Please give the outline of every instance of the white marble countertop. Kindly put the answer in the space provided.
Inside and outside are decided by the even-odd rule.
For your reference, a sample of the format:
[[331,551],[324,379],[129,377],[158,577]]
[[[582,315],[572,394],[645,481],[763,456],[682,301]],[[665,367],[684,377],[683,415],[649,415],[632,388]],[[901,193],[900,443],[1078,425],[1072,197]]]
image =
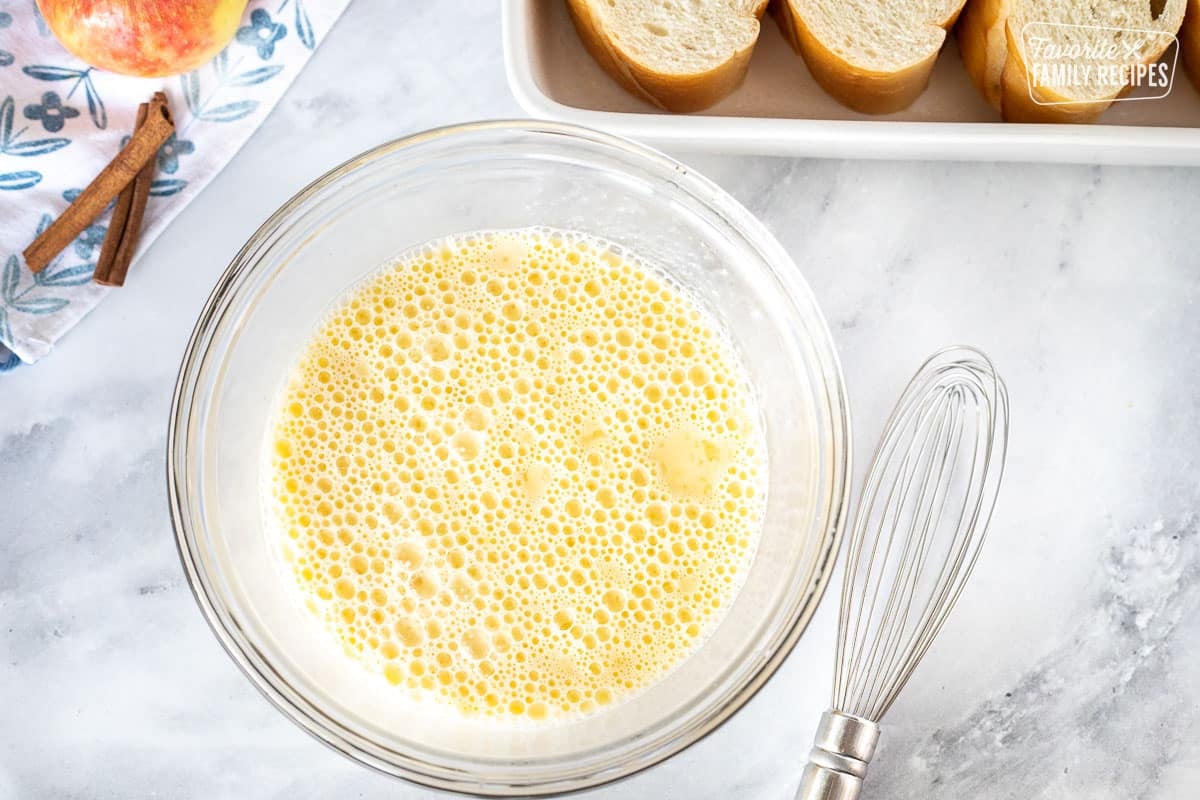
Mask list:
[[[1195,798],[1200,788],[1200,327],[1200,171],[981,164],[836,162],[679,154],[745,202],[782,239],[814,289],[834,332],[850,390],[860,472],[893,398],[923,356],[945,343],[970,342],[987,349],[1007,376],[1013,402],[1009,473],[991,539],[963,601],[888,721],[865,797],[964,800]],[[135,266],[128,288],[114,294],[41,363],[0,378],[0,798],[412,798],[429,793],[358,767],[315,742],[270,707],[241,675],[210,634],[182,578],[167,511],[163,462],[169,399],[182,349],[208,291],[244,240],[286,198],[325,169],[381,141],[452,121],[520,115],[503,79],[497,8],[482,2],[396,4],[387,0],[356,0],[260,132]],[[835,604],[827,601],[789,661],[760,694],[716,734],[651,771],[594,793],[605,798],[790,798],[828,693]]]

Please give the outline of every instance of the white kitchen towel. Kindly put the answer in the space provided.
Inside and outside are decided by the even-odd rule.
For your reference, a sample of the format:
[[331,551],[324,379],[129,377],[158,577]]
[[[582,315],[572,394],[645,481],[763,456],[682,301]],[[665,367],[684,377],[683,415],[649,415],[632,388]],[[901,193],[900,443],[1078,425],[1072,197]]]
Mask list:
[[[132,129],[138,105],[160,89],[167,92],[178,130],[157,154],[157,169],[137,251],[140,255],[182,208],[223,168],[273,108],[350,0],[251,0],[233,41],[214,60],[189,74],[163,79],[130,78],[94,69],[70,55],[51,35],[33,0],[0,0],[0,372],[39,359],[111,290],[90,281],[106,230],[108,211],[88,228],[41,273],[31,274],[20,252],[54,219],[118,151]],[[131,271],[128,287],[117,291],[136,291],[136,265]]]

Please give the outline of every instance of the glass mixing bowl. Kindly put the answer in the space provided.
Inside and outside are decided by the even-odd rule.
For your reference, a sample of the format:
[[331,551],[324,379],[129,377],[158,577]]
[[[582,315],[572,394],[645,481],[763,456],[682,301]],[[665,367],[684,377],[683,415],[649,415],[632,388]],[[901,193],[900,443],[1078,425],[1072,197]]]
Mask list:
[[[172,515],[183,567],[203,613],[223,646],[258,689],[287,716],[330,747],[373,768],[432,787],[490,795],[541,794],[583,789],[628,775],[674,754],[713,730],[748,700],[779,666],[809,622],[830,574],[846,504],[849,451],[848,413],[841,373],[827,325],[792,260],[761,223],[719,187],[655,150],[574,126],[536,122],[486,122],[431,131],[380,146],[327,173],[284,205],[254,234],[218,282],[187,345],[173,401],[168,444],[168,481]],[[745,582],[723,620],[696,652],[654,686],[597,713],[558,725],[503,728],[453,713],[434,713],[348,658],[298,601],[291,581],[282,579],[264,524],[260,495],[261,447],[278,392],[314,328],[343,292],[395,255],[425,241],[457,233],[535,225],[575,230],[617,243],[672,276],[721,325],[744,362],[761,411],[768,447],[769,484],[763,534]]]

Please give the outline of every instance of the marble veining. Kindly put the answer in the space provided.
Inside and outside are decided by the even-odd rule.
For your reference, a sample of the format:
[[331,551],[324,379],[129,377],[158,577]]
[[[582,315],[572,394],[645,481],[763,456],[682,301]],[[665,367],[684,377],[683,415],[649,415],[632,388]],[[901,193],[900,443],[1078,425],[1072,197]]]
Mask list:
[[[877,763],[868,797],[891,797],[885,786],[909,782],[921,787],[922,797],[1051,798],[1081,796],[1100,799],[1161,797],[1161,780],[1171,761],[1187,750],[1200,716],[1194,706],[1162,702],[1161,689],[1173,690],[1184,676],[1173,673],[1172,660],[1189,621],[1200,611],[1200,541],[1195,514],[1168,523],[1162,519],[1108,535],[1088,609],[1068,636],[1033,663],[1006,690],[979,703],[967,716],[935,731],[923,741],[910,739],[905,747],[893,746]],[[1048,735],[1055,730],[1070,732],[1070,737]],[[1146,736],[1129,735],[1138,731],[1154,733]]]
[[[1041,165],[787,160],[679,152],[681,159],[730,190],[779,237],[812,287],[834,332],[851,396],[859,477],[894,398],[925,354],[953,341],[976,344],[989,352],[1008,380],[1013,403],[1009,469],[999,511],[976,574],[945,630],[886,721],[866,798],[1041,800],[1187,800],[1200,794],[1200,401],[1200,171]],[[0,798],[418,798],[430,793],[357,767],[309,738],[266,704],[223,653],[197,611],[178,564],[166,505],[164,452],[168,406],[179,359],[206,294],[242,243],[274,208],[326,169],[384,140],[452,121],[521,115],[503,80],[497,7],[479,2],[410,3],[356,0],[258,134],[135,265],[127,287],[114,293],[43,362],[0,378]],[[593,793],[594,798],[790,798],[829,694],[836,608],[827,601],[777,676],[717,733],[654,769]]]

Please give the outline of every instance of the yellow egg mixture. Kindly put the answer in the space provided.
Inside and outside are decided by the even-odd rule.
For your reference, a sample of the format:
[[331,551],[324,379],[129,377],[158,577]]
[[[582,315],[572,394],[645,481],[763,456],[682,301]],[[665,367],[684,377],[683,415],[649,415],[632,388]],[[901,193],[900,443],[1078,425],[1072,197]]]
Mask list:
[[395,684],[447,701],[468,714],[540,719],[593,710],[656,681],[695,649],[729,605],[749,564],[761,527],[765,490],[764,439],[742,368],[726,342],[690,300],[642,265],[592,238],[551,230],[529,229],[458,237],[429,245],[390,264],[351,291],[312,338],[282,396],[271,433],[268,506],[282,538],[281,552],[311,608],[348,653]]

